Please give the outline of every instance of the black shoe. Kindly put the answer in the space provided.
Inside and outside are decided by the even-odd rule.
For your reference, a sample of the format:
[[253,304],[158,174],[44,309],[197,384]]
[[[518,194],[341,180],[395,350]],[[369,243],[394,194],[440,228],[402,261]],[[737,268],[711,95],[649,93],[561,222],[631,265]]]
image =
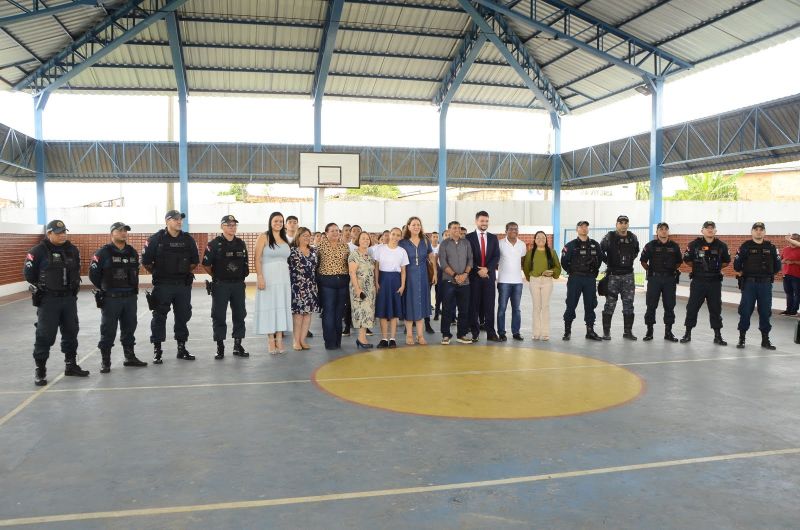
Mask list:
[[506,341],[505,336],[501,336],[494,335],[487,337],[487,341],[496,342],[502,342]]
[[672,324],[668,324],[666,325],[665,326],[665,331],[664,340],[672,342],[678,342],[679,339],[672,334]]
[[612,317],[613,315],[602,313],[602,323],[603,333],[602,340],[611,340],[610,332],[611,326]]
[[501,342],[505,342],[507,341],[507,337],[506,334],[501,334],[497,337]]
[[457,337],[457,342],[461,343],[462,344],[471,344],[475,342],[471,338],[464,336],[460,337]]
[[435,331],[430,324],[430,320],[429,319],[425,319],[425,332],[431,334],[435,333]]
[[383,340],[380,340],[377,346],[377,349],[389,348],[389,341],[387,340],[381,339]]
[[479,338],[480,337],[472,335],[471,339],[473,343],[477,343],[479,340]]
[[680,339],[680,343],[685,344],[691,341],[692,340],[691,335],[691,330],[692,328],[687,327],[685,331],[684,336]]
[[720,329],[716,329],[714,330],[715,336],[713,342],[718,345],[723,346],[727,346],[727,342],[722,338]]
[[775,346],[771,344],[769,337],[769,333],[767,332],[762,331],[761,334],[762,334],[762,338],[761,347],[768,350],[776,350]]
[[356,343],[357,349],[371,349],[373,348],[373,344],[367,343],[361,343],[357,338],[355,342]]
[[217,342],[216,340],[217,348],[217,352],[214,358],[216,360],[220,360],[224,359],[224,341],[220,340],[218,340]]
[[313,338],[314,336],[312,332],[310,331],[308,331],[306,337],[309,338]]
[[47,385],[46,370],[45,366],[37,366],[35,369],[35,377],[34,382],[36,386],[43,386]]
[[604,339],[597,335],[593,328],[594,327],[590,325],[586,325],[587,329],[585,337],[587,339],[597,341],[601,341]]
[[623,314],[624,325],[624,329],[623,338],[634,341],[639,339],[633,335],[632,330],[635,315],[631,314]]
[[186,349],[185,342],[178,342],[178,349],[176,357],[179,359],[188,360],[195,360],[196,358]]
[[566,322],[565,320],[565,330],[563,335],[562,340],[567,341],[569,341],[571,337],[571,330],[572,322]]
[[244,357],[249,357],[249,353],[246,351],[242,345],[242,338],[235,338],[234,341],[233,355],[236,356],[246,358]]
[[90,372],[81,368],[75,361],[67,361],[65,364],[65,370],[64,375],[67,376],[85,377],[89,376]]
[[516,333],[512,335],[513,339],[519,341],[524,341],[524,338],[518,333]]
[[351,333],[350,328],[346,328],[342,331],[341,336],[345,337],[350,336]]
[[374,334],[372,330],[368,328],[367,328],[365,333],[367,337],[368,336],[373,336]]
[[100,350],[101,356],[101,364],[100,373],[109,373],[111,370],[111,348],[105,348]]
[[161,348],[161,343],[153,343],[154,349],[153,365],[154,364],[162,364],[163,362],[162,358],[163,352]]
[[746,334],[746,332],[740,330],[739,333],[739,339],[736,348],[741,349],[745,348]]
[[137,358],[134,352],[134,348],[132,347],[123,347],[124,359],[123,366],[128,367],[146,367],[148,363],[140,360]]
[[395,348],[397,347],[396,340],[394,339],[390,339],[388,342],[388,348]]
[[645,336],[643,337],[643,341],[649,341],[653,340],[653,325],[651,324],[647,324],[647,328]]

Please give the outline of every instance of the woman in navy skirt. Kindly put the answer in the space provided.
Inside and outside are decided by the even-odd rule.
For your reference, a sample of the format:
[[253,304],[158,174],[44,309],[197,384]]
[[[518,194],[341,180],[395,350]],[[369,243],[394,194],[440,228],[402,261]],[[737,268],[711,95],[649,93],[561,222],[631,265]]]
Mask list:
[[400,229],[394,227],[389,234],[389,243],[376,248],[373,257],[376,262],[376,275],[378,279],[375,315],[379,319],[382,337],[377,348],[396,348],[396,332],[398,319],[404,316],[402,301],[402,294],[405,288],[406,274],[406,267],[409,263],[407,252],[397,245],[402,236]]

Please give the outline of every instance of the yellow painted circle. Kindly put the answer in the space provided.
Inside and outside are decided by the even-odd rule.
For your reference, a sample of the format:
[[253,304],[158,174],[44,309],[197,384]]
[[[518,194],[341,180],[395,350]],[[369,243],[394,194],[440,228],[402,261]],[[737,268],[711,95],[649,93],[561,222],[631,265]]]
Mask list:
[[347,401],[398,412],[446,417],[497,419],[541,418],[586,413],[620,405],[637,397],[643,391],[643,381],[635,374],[624,368],[602,361],[578,355],[535,349],[487,346],[477,345],[406,347],[355,354],[332,361],[319,368],[314,376],[315,383],[324,390]]

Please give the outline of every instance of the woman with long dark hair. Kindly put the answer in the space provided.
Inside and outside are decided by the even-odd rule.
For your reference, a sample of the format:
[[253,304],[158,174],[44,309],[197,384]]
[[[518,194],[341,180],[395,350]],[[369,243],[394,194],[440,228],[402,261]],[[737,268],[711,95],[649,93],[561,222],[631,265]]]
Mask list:
[[[425,236],[420,218],[414,216],[409,219],[404,228],[403,238],[398,245],[407,252],[409,263],[407,269],[405,290],[403,294],[403,302],[406,324],[406,344],[413,345],[415,341],[413,334],[414,326],[416,326],[416,343],[423,345],[427,343],[423,335],[423,321],[431,315],[431,297],[430,286],[437,282],[436,265],[436,257],[433,253],[430,243]],[[433,275],[429,279],[428,266],[429,261],[432,265]]]
[[318,255],[318,263],[317,278],[322,309],[322,321],[324,342],[326,350],[335,350],[341,348],[342,324],[345,302],[349,295],[348,291],[349,281],[348,259],[350,251],[346,242],[340,241],[340,231],[337,223],[329,223],[325,228],[325,236],[321,241],[317,249]]
[[553,280],[559,278],[561,271],[559,257],[549,246],[546,234],[542,231],[537,231],[534,236],[534,242],[531,248],[523,260],[523,274],[528,281],[533,301],[533,340],[549,340],[549,322],[550,318],[549,307],[553,286]]
[[312,238],[311,233],[307,227],[299,227],[292,243],[288,261],[290,272],[292,299],[293,330],[293,350],[307,350],[311,348],[305,341],[309,330],[311,319],[311,313],[320,311],[316,273],[318,258],[316,249],[310,246]]
[[280,212],[274,212],[269,216],[268,229],[257,237],[255,249],[255,262],[257,278],[257,286],[255,310],[256,334],[268,334],[268,351],[272,354],[284,353],[283,333],[289,330],[292,322],[291,309],[291,285],[287,259],[290,253],[283,216]]

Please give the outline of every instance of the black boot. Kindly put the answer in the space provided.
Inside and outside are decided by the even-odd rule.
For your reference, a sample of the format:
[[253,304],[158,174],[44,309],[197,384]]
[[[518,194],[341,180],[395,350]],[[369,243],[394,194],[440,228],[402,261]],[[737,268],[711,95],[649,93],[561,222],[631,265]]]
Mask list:
[[178,343],[177,358],[185,360],[194,360],[197,358],[191,354],[187,349],[184,341],[179,341]]
[[224,359],[224,353],[225,345],[224,347],[224,342],[225,341],[220,340],[216,341],[217,347],[217,352],[214,358],[218,360]]
[[66,356],[65,359],[65,370],[64,375],[67,376],[85,377],[89,376],[90,372],[86,370],[81,369],[76,360],[76,356]]
[[109,373],[111,369],[111,348],[103,348],[100,350],[101,356],[101,366],[100,373]]
[[635,314],[623,314],[624,326],[624,331],[623,338],[634,341],[639,339],[633,335],[632,330]]
[[738,342],[736,346],[737,348],[742,349],[745,347],[746,335],[746,331],[739,330],[739,338]]
[[672,331],[672,324],[666,324],[665,327],[665,332],[664,339],[667,341],[674,342],[678,342],[679,338],[675,337]]
[[156,341],[153,345],[154,349],[153,364],[162,364],[163,362],[162,358],[163,352],[161,348],[161,343]]
[[569,341],[571,337],[571,330],[572,322],[570,321],[565,321],[564,326],[565,330],[563,335],[562,340],[567,341]]
[[593,328],[593,325],[588,325],[587,323],[586,329],[586,333],[585,338],[591,340],[598,341],[602,341],[603,339],[598,335],[596,333]]
[[425,332],[431,334],[435,333],[435,331],[432,327],[430,323],[430,319],[429,317],[424,319],[425,325]]
[[34,381],[36,386],[43,386],[47,385],[46,372],[46,361],[36,360],[35,377]]
[[602,340],[611,340],[610,331],[611,327],[611,323],[613,315],[609,314],[602,313],[602,321],[603,333]]
[[714,330],[714,344],[717,344],[723,346],[727,346],[727,342],[722,338],[721,334],[721,330],[718,328]]
[[245,350],[241,343],[242,339],[240,338],[235,338],[234,341],[233,355],[241,357],[249,357],[249,353],[245,351]]
[[148,363],[140,360],[135,356],[133,345],[128,347],[123,347],[124,359],[123,366],[128,367],[146,367]]
[[692,328],[691,327],[687,327],[685,331],[684,336],[680,339],[680,343],[684,344],[690,342],[691,340],[691,332]]
[[649,341],[653,340],[653,332],[654,332],[653,328],[653,324],[647,324],[647,328],[645,336],[643,338],[644,341]]
[[769,332],[762,331],[761,334],[762,334],[762,338],[761,347],[768,350],[776,350],[775,346],[771,344],[769,337]]

